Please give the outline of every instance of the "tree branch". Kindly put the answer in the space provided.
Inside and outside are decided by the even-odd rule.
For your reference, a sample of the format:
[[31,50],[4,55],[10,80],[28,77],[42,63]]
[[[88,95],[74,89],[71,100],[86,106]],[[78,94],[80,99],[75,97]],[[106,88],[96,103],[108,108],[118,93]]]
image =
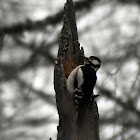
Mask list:
[[[21,33],[25,31],[29,31],[38,30],[45,28],[46,28],[47,25],[55,25],[60,22],[61,22],[63,15],[63,10],[60,10],[58,13],[52,16],[47,17],[43,20],[35,21],[31,21],[33,20],[27,19],[25,22],[21,23],[17,23],[9,26],[1,27],[0,28],[0,36],[6,34],[10,34]],[[77,11],[81,11],[79,10],[84,9],[89,10],[92,5],[92,3],[96,2],[96,0],[83,0],[85,1],[81,1],[75,2],[75,6]]]
[[101,95],[104,95],[109,99],[116,101],[117,104],[121,106],[125,109],[130,111],[134,113],[139,117],[140,117],[140,111],[133,105],[135,104],[131,104],[134,102],[130,103],[129,101],[126,102],[122,101],[122,99],[118,97],[114,98],[113,95],[114,94],[110,91],[108,89],[97,86],[96,87],[100,89],[99,92]]
[[[7,34],[10,34],[21,33],[25,31],[29,31],[38,30],[45,28],[46,28],[47,25],[55,25],[60,22],[61,22],[61,21],[63,14],[63,10],[60,10],[58,13],[53,16],[46,17],[44,20],[34,21],[33,21],[29,19],[28,18],[25,22],[21,23],[17,23],[12,25],[1,27],[0,28],[0,36]],[[75,2],[75,7],[76,11],[79,11],[83,9],[90,10],[90,9],[95,2],[99,2],[100,0],[96,1],[98,0],[85,0],[81,1]],[[139,6],[140,4],[139,0],[116,0],[117,2],[125,5],[126,4],[134,4]]]

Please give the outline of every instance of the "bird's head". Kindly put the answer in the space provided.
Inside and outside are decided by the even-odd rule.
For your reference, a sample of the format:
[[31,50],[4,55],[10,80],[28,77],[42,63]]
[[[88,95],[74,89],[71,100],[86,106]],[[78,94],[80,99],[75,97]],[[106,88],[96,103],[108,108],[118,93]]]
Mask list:
[[95,56],[91,56],[87,58],[86,56],[86,58],[88,62],[95,70],[96,71],[100,68],[101,64],[101,60],[97,57]]

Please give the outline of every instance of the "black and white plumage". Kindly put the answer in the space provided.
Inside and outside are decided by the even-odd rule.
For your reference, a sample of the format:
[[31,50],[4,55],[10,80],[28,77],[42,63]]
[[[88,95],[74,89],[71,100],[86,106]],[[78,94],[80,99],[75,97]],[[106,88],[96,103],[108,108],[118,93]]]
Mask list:
[[93,90],[96,83],[96,78],[97,80],[96,73],[97,71],[100,67],[101,63],[100,59],[94,56],[90,56],[89,58],[86,58],[86,64],[77,66],[71,73],[68,78],[67,81],[67,88],[68,92],[73,94],[74,92],[74,96],[75,104],[77,109],[81,106],[85,104],[88,104],[92,96]]

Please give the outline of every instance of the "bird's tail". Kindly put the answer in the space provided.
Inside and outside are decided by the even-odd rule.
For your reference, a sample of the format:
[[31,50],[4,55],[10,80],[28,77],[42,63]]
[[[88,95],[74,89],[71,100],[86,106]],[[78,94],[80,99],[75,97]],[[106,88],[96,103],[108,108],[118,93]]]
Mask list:
[[84,124],[85,118],[84,120],[86,113],[87,115],[88,105],[89,104],[81,104],[83,105],[79,106],[78,110],[77,121],[77,125],[80,127],[82,127],[82,124]]

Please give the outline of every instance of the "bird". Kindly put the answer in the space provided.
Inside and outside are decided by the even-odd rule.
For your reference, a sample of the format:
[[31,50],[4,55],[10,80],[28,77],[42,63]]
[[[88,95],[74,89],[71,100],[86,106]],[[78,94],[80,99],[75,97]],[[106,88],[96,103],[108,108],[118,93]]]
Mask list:
[[91,57],[85,57],[85,64],[77,66],[70,74],[68,77],[67,82],[67,89],[70,94],[74,94],[74,99],[75,107],[78,111],[79,108],[81,108],[86,105],[87,107],[89,103],[89,102],[98,95],[93,95],[93,90],[96,83],[97,78],[96,73],[100,67],[101,65],[101,61],[98,57],[94,56],[89,56]]

